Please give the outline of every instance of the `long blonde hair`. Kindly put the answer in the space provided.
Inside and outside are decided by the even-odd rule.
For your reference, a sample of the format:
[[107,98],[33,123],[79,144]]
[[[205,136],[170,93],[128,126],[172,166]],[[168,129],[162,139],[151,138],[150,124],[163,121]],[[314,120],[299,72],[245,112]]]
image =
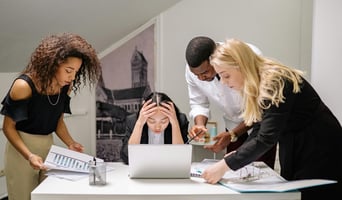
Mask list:
[[300,83],[302,83],[302,78],[303,72],[299,70],[291,68],[271,59],[260,56],[253,52],[253,50],[245,43],[236,39],[229,39],[223,44],[217,47],[210,59],[211,65],[221,67],[234,67],[240,70],[244,78],[244,84],[241,93],[243,102],[242,103],[242,112],[241,116],[244,120],[245,124],[249,126],[256,122],[261,121],[264,108],[267,109],[272,105],[280,106],[278,104],[285,102],[285,98],[283,92],[286,80],[293,83],[293,92],[296,93],[300,92]]

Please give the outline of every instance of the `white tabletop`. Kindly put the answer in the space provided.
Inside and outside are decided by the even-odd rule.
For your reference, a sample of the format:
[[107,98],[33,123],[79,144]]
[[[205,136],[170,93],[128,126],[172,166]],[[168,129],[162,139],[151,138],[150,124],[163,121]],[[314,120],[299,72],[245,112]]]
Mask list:
[[255,199],[265,200],[269,199],[292,200],[300,199],[300,192],[274,193],[239,193],[223,186],[218,184],[212,185],[204,182],[203,178],[197,178],[193,177],[189,179],[130,179],[128,176],[128,166],[121,163],[107,163],[115,169],[107,173],[107,184],[103,186],[93,186],[89,185],[88,177],[77,181],[73,181],[65,180],[50,176],[41,183],[31,194],[31,200],[57,200],[61,199],[65,200],[72,199],[92,200],[105,199],[150,199],[148,200],[161,199],[187,199],[213,199],[211,200],[227,199],[232,196],[235,199]]

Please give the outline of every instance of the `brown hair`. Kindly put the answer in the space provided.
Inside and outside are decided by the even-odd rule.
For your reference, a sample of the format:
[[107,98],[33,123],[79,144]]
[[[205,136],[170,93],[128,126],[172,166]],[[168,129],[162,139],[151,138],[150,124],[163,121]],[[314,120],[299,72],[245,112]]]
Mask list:
[[81,83],[85,84],[94,85],[100,77],[101,71],[100,62],[94,49],[87,41],[77,34],[67,33],[63,33],[61,34],[51,35],[44,38],[32,54],[26,69],[22,72],[30,75],[36,81],[40,88],[40,92],[47,93],[48,88],[51,84],[54,76],[60,64],[66,61],[67,57],[76,57],[82,59],[82,64],[73,81],[73,89],[75,93],[80,87]]

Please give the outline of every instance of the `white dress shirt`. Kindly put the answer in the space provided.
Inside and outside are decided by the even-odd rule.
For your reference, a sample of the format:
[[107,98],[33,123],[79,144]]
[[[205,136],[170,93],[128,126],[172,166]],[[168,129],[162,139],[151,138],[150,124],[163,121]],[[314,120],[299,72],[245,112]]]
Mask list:
[[225,127],[229,129],[233,128],[244,120],[238,116],[241,114],[241,95],[236,91],[224,85],[216,78],[211,81],[202,81],[198,79],[196,75],[191,72],[188,65],[186,65],[186,70],[185,75],[188,86],[189,101],[191,110],[190,111],[189,116],[192,120],[199,115],[203,115],[210,119],[210,103],[216,104],[223,112],[223,118],[225,122]]

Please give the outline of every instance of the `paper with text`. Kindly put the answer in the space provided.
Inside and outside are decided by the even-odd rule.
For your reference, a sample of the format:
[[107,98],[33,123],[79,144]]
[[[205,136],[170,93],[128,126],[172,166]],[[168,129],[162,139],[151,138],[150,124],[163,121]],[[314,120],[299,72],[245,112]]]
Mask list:
[[[296,190],[304,188],[336,183],[337,182],[333,180],[319,179],[311,179],[301,180],[287,181],[282,177],[275,171],[262,162],[254,162],[236,171],[231,170],[227,171],[219,182],[219,184],[239,192],[284,192]],[[193,177],[200,177],[202,172],[209,166],[217,162],[219,160],[208,159],[204,159],[201,163],[192,163],[191,173]]]
[[[44,163],[49,169],[54,169],[70,171],[78,172],[89,173],[89,161],[93,160],[94,158],[94,157],[87,154],[82,153],[78,152],[54,145],[52,145],[46,159]],[[97,158],[95,158],[97,162],[103,162],[103,159]]]

